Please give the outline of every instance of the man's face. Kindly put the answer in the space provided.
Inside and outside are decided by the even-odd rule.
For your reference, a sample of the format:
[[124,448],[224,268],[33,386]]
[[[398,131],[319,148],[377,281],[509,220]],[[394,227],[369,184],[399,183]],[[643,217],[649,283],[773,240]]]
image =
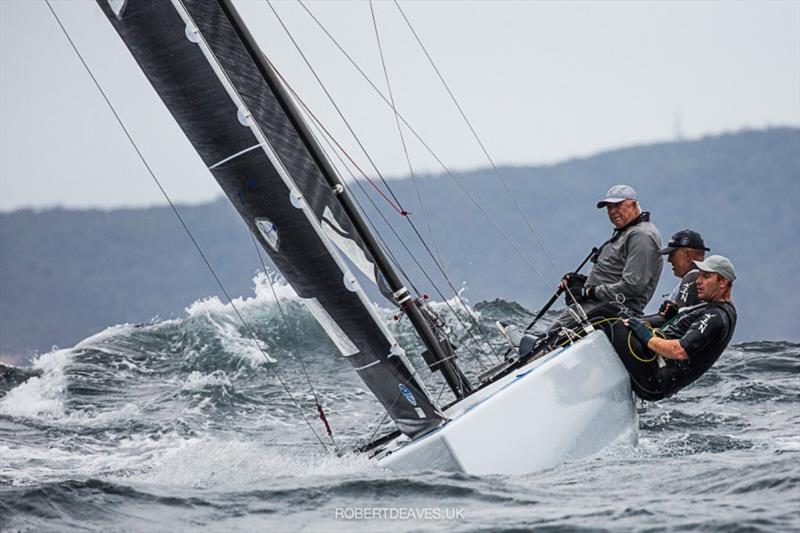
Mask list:
[[698,298],[703,301],[715,301],[720,299],[724,296],[729,284],[728,280],[714,272],[710,272],[700,271],[697,281]]
[[639,213],[636,201],[632,200],[622,200],[624,201],[614,204],[608,203],[606,206],[609,219],[616,228],[620,228],[634,220]]
[[670,263],[674,275],[681,278],[687,274],[691,270],[692,264],[690,250],[686,248],[678,248],[669,254],[667,261]]

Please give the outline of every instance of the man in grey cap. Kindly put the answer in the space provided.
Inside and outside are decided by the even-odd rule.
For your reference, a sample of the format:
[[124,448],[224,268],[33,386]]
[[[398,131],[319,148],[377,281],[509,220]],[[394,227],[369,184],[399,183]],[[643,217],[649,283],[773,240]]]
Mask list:
[[675,317],[680,308],[695,305],[700,302],[697,292],[696,282],[699,272],[694,266],[693,261],[702,261],[705,257],[705,252],[709,250],[700,234],[690,229],[686,229],[677,232],[671,238],[667,246],[658,251],[662,255],[668,255],[667,260],[672,267],[673,273],[681,280],[660,307],[658,313],[642,318],[653,326],[660,327]]
[[599,209],[605,207],[614,229],[612,236],[597,249],[592,258],[594,264],[588,276],[574,272],[566,274],[558,287],[566,292],[565,299],[568,306],[544,335],[537,338],[532,335],[527,335],[514,326],[501,321],[496,323],[500,331],[514,348],[522,355],[539,352],[553,346],[564,327],[572,329],[579,324],[581,314],[591,315],[593,310],[599,308],[606,314],[611,303],[615,306],[615,314],[640,315],[654,293],[663,266],[659,253],[661,238],[658,229],[650,220],[650,213],[641,211],[636,191],[628,185],[616,185],[610,188],[605,197],[596,204]]
[[597,203],[598,208],[605,207],[614,230],[610,239],[601,245],[593,258],[594,265],[588,277],[575,273],[566,274],[560,286],[567,291],[566,300],[568,304],[574,300],[582,305],[586,312],[606,302],[612,302],[625,306],[631,313],[640,315],[654,293],[663,266],[659,253],[661,239],[659,231],[651,221],[649,212],[641,212],[637,192],[629,185],[615,185],[607,192],[606,197]]
[[695,381],[713,365],[728,345],[736,326],[737,312],[731,301],[732,284],[737,277],[733,265],[727,258],[719,255],[713,255],[702,261],[694,261],[694,266],[698,269],[697,290],[701,304],[680,309],[677,319],[662,329],[653,329],[645,321],[635,318],[619,321],[610,321],[601,326],[609,337],[631,378],[634,391],[642,398],[648,400],[659,400],[670,396]]

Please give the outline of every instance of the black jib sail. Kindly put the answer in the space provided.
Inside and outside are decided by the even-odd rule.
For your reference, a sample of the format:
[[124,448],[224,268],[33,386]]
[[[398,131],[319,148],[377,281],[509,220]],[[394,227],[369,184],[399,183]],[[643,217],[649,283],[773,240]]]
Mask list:
[[372,306],[337,249],[346,254],[360,268],[377,280],[372,260],[339,204],[325,174],[333,170],[294,113],[289,102],[229,2],[222,0],[96,0],[216,180],[268,254],[372,392],[379,399],[401,431],[412,437],[439,425],[444,420],[408,361]]

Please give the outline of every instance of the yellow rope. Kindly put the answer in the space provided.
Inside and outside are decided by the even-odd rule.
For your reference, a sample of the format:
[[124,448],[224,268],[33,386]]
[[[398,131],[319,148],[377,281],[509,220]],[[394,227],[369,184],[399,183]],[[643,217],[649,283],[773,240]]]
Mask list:
[[[654,356],[648,359],[640,357],[637,353],[634,352],[631,341],[634,333],[630,331],[627,337],[627,344],[630,354],[638,361],[645,363],[649,363],[655,361],[659,354],[652,355]],[[597,326],[604,323],[612,323],[624,320],[623,318],[616,317],[614,318],[605,318],[591,323],[592,326]],[[662,331],[654,328],[648,323],[644,322],[654,335],[660,338],[666,338]],[[571,342],[569,338],[559,345],[560,348]]]

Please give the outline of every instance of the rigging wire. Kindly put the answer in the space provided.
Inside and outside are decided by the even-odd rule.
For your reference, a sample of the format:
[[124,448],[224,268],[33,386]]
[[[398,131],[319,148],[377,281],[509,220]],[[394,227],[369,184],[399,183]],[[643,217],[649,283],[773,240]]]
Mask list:
[[87,72],[104,99],[136,153],[174,213],[225,297],[247,332],[252,341],[267,363],[266,367],[274,374],[293,403],[297,408],[309,428],[326,452],[328,448],[316,431],[300,405],[279,372],[270,365],[270,359],[259,342],[252,329],[244,319],[197,241],[175,205],[141,152],[127,128],[85,60],[52,6],[50,0],[45,0],[46,4]]
[[[438,256],[438,261],[441,266],[440,271],[444,276],[453,291],[456,292],[452,282],[446,273],[446,269],[440,248],[433,232],[432,226],[418,184],[400,122],[388,72],[387,64],[386,63],[372,0],[370,0],[369,5],[379,53],[386,83],[391,102],[391,106],[409,171],[412,181],[421,209],[423,216],[428,228],[433,244]],[[479,332],[486,343],[486,335],[481,327],[479,322],[467,311],[477,327]]]
[[532,225],[529,218],[524,212],[513,194],[483,142],[478,135],[471,122],[438,68],[429,52],[423,43],[403,10],[397,0],[392,0],[405,21],[414,37],[428,60],[451,99],[461,115],[479,146],[489,162],[495,174],[501,183],[516,209],[528,227],[529,231],[538,243],[545,254],[557,277],[561,276],[560,272],[557,268],[548,250]]
[[373,1],[369,0],[369,4],[373,25],[375,31],[376,41],[387,86],[390,98],[394,117],[409,173],[413,183],[423,216],[429,231],[434,248],[436,251],[440,263],[444,266],[443,258],[432,228],[430,220],[418,186],[416,177],[399,120],[397,116],[396,107],[387,67],[384,56],[373,5]]
[[[336,144],[340,150],[344,151],[335,139],[282,75],[278,69],[270,62],[270,64],[284,85],[288,89],[311,120],[315,128],[324,132],[323,138],[354,180],[374,208],[403,247],[421,272],[456,318],[461,325],[477,346],[481,346],[480,342],[475,338],[470,329],[463,321],[458,313],[451,305],[436,283],[389,221],[364,188],[360,180],[356,179],[352,172],[342,160],[338,152],[331,146],[330,141]],[[484,337],[483,344],[488,347],[499,361],[500,357],[492,344],[488,342],[479,323],[455,289],[447,274],[442,272],[454,293],[455,297]],[[358,201],[357,197],[353,195],[348,185],[343,183],[360,210],[365,211]],[[389,250],[380,234],[370,220],[367,218],[384,247]],[[410,284],[417,294],[421,293],[410,280],[409,276],[399,267],[404,276],[409,280]],[[477,358],[476,354],[466,345],[465,345],[472,356]],[[482,361],[478,360],[482,367],[486,369]],[[400,264],[394,259],[395,264]]]
[[[306,56],[269,0],[265,0],[311,72],[321,87],[374,169],[378,176],[380,176],[393,198],[397,197],[388,185],[372,159],[329,92]],[[422,235],[409,216],[405,216],[405,218],[430,257],[453,291],[455,296],[479,328],[480,326],[471,314],[455,288],[444,268],[439,262]],[[308,107],[303,104],[301,99],[271,62],[269,58],[265,58],[270,64],[287,87],[319,125],[322,130],[326,133],[364,177],[369,180],[369,176],[364,172],[347,152],[336,140]],[[412,259],[417,260],[409,250]],[[435,287],[435,283],[428,278]],[[411,214],[404,211],[405,215]],[[499,357],[496,351],[495,356]],[[486,344],[491,347],[491,343]]]
[[[335,149],[330,139],[324,135],[317,122],[316,117],[311,117],[303,102],[300,107],[306,115],[307,121],[316,131],[315,137],[317,140],[322,139],[328,149],[328,153],[333,153],[339,163],[348,173],[353,181],[357,183],[362,193],[370,202],[375,211],[380,215],[385,223],[394,233],[396,238],[402,243],[401,239],[360,181],[356,179],[355,175],[351,169],[345,163],[339,151]],[[382,234],[361,204],[358,198],[352,191],[350,186],[346,181],[342,180],[342,184],[347,190],[360,212],[368,223],[372,231],[377,237],[381,244],[383,249],[392,263],[393,267],[400,273],[415,293],[420,293],[413,280],[393,253],[391,249],[387,244]],[[294,94],[293,90],[289,86],[289,90]]]
[[289,38],[334,108],[376,173],[394,201],[394,207],[401,215],[406,216],[411,213],[402,208],[402,204],[393,191],[371,157],[339,107],[306,56],[282,19],[273,6],[271,0],[265,0],[286,34]]
[[[324,424],[326,431],[334,446],[336,446],[336,444],[331,427],[322,407],[318,395],[302,358],[293,352],[291,352],[292,355],[299,364],[313,396],[316,408],[320,419]],[[287,316],[279,299],[270,272],[268,271],[255,235],[247,228],[252,240],[253,244],[267,280],[283,321],[287,329],[291,329]]]
[[[486,211],[475,198],[464,186],[455,175],[398,110],[398,117],[402,122],[461,191],[489,222],[512,249],[548,289],[552,286],[512,240],[492,217]],[[304,3],[303,0],[296,0],[306,12],[350,63],[387,105],[392,106],[388,99],[371,79],[355,61]]]
[[[403,239],[389,223],[385,216],[375,203],[373,199],[369,196],[360,181],[356,179],[352,171],[343,162],[340,155],[333,148],[327,138],[323,137],[326,143],[336,156],[374,208],[382,218],[399,242],[412,258],[419,269],[455,317],[465,331],[477,346],[481,346],[480,342],[472,335],[469,327],[461,318],[456,309],[452,307],[447,299],[439,288],[432,280],[430,276],[411,252]],[[363,207],[348,185],[344,184],[354,201],[369,223],[372,229],[389,255],[392,261],[408,281],[414,291],[419,295],[419,291],[394,257],[381,234],[366,213]],[[469,345],[465,344],[465,348],[479,363],[485,371],[486,367],[478,356],[474,353]],[[494,351],[494,347],[484,339],[485,343]],[[311,122],[317,128],[316,122]],[[462,306],[466,305],[461,301]],[[496,351],[495,355],[499,357]]]

